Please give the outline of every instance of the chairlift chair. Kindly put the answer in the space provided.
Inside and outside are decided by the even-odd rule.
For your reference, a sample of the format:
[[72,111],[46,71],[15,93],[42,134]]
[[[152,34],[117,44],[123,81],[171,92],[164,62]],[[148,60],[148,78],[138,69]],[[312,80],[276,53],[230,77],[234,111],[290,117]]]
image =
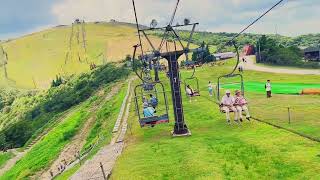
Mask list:
[[[244,87],[244,83],[243,76],[240,74],[231,74],[227,75],[221,76],[218,78],[217,89],[217,101],[219,105],[220,109],[220,112],[225,113],[227,113],[222,109],[223,105],[222,107],[220,103],[221,101],[221,79],[226,78],[226,79],[231,78],[240,77],[240,87],[241,95],[244,96],[245,94]],[[231,109],[230,112],[233,112]]]
[[[190,85],[191,80],[192,81],[196,82],[192,84],[196,86],[195,87],[197,88],[193,89],[193,96],[200,96],[200,93],[199,82],[198,78],[193,76],[193,77],[186,78],[186,79],[184,80],[185,90],[187,89],[187,85]],[[188,95],[187,92],[186,94]]]
[[[134,90],[135,96],[135,104],[136,110],[139,120],[140,126],[142,127],[153,126],[159,124],[165,123],[169,123],[168,103],[167,98],[165,91],[164,85],[160,82],[153,82],[155,83],[151,83],[153,87],[154,93],[156,96],[158,100],[161,93],[162,95],[164,100],[165,101],[160,103],[164,103],[164,107],[165,112],[163,114],[159,115],[155,115],[151,117],[144,117],[143,112],[141,112],[140,108],[141,108],[143,104],[138,102],[143,102],[138,100],[144,96],[144,95],[142,92],[139,96],[138,93],[139,92],[138,90],[139,88],[144,89],[144,84],[137,85]],[[160,85],[161,92],[157,91],[156,86],[159,85]],[[146,93],[150,93],[152,92],[146,91]],[[157,105],[160,106],[160,104]]]

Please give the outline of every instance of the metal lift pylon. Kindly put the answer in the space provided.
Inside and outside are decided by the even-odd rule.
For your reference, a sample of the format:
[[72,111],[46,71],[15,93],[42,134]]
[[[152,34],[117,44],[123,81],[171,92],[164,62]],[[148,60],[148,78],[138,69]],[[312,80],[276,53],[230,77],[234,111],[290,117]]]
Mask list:
[[[186,136],[190,136],[191,132],[188,127],[185,121],[183,107],[183,102],[181,92],[181,79],[179,69],[179,64],[178,60],[182,55],[186,55],[191,52],[203,52],[206,50],[202,47],[194,49],[189,49],[194,32],[196,27],[199,23],[188,23],[188,24],[172,26],[173,21],[176,13],[179,2],[178,0],[173,14],[170,22],[167,26],[158,28],[153,27],[148,29],[140,29],[136,12],[135,2],[132,0],[135,14],[136,22],[139,38],[139,44],[134,46],[134,53],[133,60],[135,57],[136,52],[139,46],[142,52],[141,53],[140,60],[148,60],[149,62],[153,61],[154,63],[160,59],[164,59],[168,61],[169,75],[172,97],[173,108],[174,112],[175,124],[172,133],[173,137]],[[160,52],[164,43],[169,34],[170,33],[177,39],[180,46],[181,46],[182,50],[175,49],[174,51],[166,52]],[[154,45],[148,36],[146,32],[152,30],[165,30],[162,40],[157,50]],[[184,27],[186,26],[192,26],[192,30],[190,34],[188,42],[186,46],[184,46],[178,34],[173,28]],[[152,49],[152,53],[144,53],[143,51],[141,38],[142,34],[145,38]],[[158,80],[157,74],[157,70],[155,67],[155,73],[156,75],[155,80]]]

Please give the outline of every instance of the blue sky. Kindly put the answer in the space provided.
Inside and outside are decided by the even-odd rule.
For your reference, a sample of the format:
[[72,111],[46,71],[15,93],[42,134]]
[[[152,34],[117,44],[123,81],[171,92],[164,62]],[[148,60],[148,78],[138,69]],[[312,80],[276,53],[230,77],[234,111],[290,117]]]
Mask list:
[[[76,17],[90,21],[116,19],[120,21],[134,22],[132,9],[131,0],[30,0],[26,1],[16,0],[1,0],[0,13],[0,39],[17,37],[26,34],[60,24],[70,24]],[[264,11],[273,5],[277,0],[181,0],[177,15],[177,21],[181,22],[183,18],[187,17],[194,21],[200,22],[199,30],[218,32],[237,32]],[[255,33],[275,33],[276,29],[279,34],[293,36],[309,33],[320,33],[320,23],[318,18],[320,17],[320,0],[285,0],[283,4],[248,31]],[[148,24],[153,19],[157,19],[161,25],[167,23],[169,17],[177,0],[136,0],[139,18],[141,23]]]

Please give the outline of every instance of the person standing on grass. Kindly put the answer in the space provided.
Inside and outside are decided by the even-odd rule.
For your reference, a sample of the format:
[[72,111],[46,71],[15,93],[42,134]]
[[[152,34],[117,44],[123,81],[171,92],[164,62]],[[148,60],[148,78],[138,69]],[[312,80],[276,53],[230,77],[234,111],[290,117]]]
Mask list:
[[250,115],[249,111],[247,107],[247,103],[248,104],[245,98],[241,95],[241,91],[237,90],[236,89],[235,96],[236,94],[235,99],[235,104],[234,104],[238,112],[240,119],[241,123],[243,121],[242,118],[242,110],[245,111],[246,115],[246,118],[249,122],[250,120]]
[[226,95],[222,97],[221,104],[220,104],[222,108],[223,112],[224,110],[226,114],[226,119],[228,124],[230,124],[230,111],[233,111],[234,113],[234,120],[237,124],[238,122],[238,112],[234,106],[235,100],[233,96],[231,96],[231,94],[230,90],[226,90]]
[[239,62],[238,67],[239,72],[242,73],[244,69],[244,65],[243,62]]
[[267,80],[267,83],[265,85],[265,89],[267,94],[267,98],[271,98],[272,96],[271,89],[272,91],[271,81],[269,80]]
[[210,80],[208,86],[209,96],[211,96],[212,98],[213,94],[213,86]]

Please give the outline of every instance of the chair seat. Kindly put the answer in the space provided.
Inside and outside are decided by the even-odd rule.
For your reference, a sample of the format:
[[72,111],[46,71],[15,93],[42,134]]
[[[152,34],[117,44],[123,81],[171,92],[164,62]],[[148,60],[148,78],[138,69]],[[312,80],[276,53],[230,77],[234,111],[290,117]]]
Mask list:
[[[223,108],[223,106],[220,106],[220,112],[222,113],[226,113],[226,112]],[[229,112],[234,112],[234,111],[229,109]],[[244,110],[241,111],[244,112]]]
[[142,118],[139,122],[141,127],[149,126],[158,124],[167,123],[169,122],[169,119],[168,114],[163,114],[165,115],[157,116]]

